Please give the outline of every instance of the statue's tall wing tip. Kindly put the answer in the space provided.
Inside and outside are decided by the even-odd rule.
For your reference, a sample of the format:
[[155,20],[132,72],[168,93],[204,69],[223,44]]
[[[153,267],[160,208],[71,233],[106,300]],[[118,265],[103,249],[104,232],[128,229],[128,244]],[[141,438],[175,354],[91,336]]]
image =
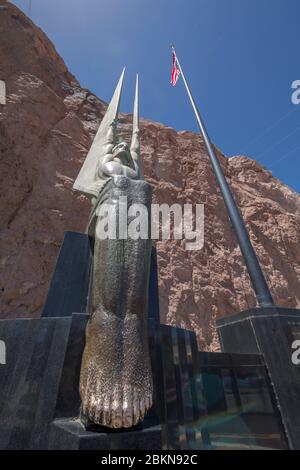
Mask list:
[[140,157],[140,149],[139,126],[139,90],[139,77],[137,73],[136,75],[136,82],[135,93],[133,113],[133,128],[132,133],[131,150],[134,155],[135,153],[135,157],[137,161],[137,163],[139,167],[139,174],[140,178],[143,178],[143,172],[142,165]]
[[117,124],[121,98],[125,72],[125,68],[124,66],[116,87],[112,98],[95,136],[93,142],[82,167],[74,183],[73,188],[90,195],[90,189],[93,185],[98,164],[101,159],[104,155],[104,151],[103,146],[107,144],[108,138],[114,145],[115,138],[114,131],[112,134],[110,131],[112,123]]
[[133,134],[137,131],[139,130],[139,105],[138,100],[139,96],[139,87],[138,74],[136,74],[136,79],[135,94],[133,112]]
[[139,75],[140,74],[136,73],[136,79],[135,94],[135,102],[137,101],[138,103],[138,99],[139,85]]

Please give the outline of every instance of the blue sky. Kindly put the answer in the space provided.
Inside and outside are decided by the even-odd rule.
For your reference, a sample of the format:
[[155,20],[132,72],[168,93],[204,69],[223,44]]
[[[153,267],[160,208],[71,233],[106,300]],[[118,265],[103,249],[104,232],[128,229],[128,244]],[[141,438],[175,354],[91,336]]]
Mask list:
[[[121,109],[125,112],[131,112],[135,73],[140,72],[140,112],[142,117],[161,122],[177,129],[198,130],[181,79],[175,89],[170,86],[171,57],[169,43],[174,42],[182,65],[188,78],[212,140],[227,156],[243,154],[255,159],[272,171],[274,175],[300,193],[300,105],[291,104],[292,82],[300,79],[299,38],[300,0],[71,0],[31,0],[31,17],[50,37],[72,73],[77,77],[83,86],[88,88],[108,102],[123,65],[127,66],[126,81]],[[28,13],[29,0],[13,0],[15,4]]]

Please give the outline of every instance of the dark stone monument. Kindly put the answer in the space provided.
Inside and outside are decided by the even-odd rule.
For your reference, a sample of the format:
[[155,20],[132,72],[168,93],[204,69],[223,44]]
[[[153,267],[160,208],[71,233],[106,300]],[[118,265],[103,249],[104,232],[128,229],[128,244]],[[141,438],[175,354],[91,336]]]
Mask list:
[[[66,233],[50,286],[43,317],[39,319],[0,320],[0,338],[7,346],[6,365],[0,365],[0,449],[142,449],[149,450],[172,449],[275,448],[287,448],[280,415],[263,357],[257,350],[248,354],[210,353],[198,351],[196,339],[194,332],[159,324],[156,256],[153,248],[151,259],[148,332],[154,384],[154,404],[142,424],[130,429],[112,430],[96,426],[86,431],[78,420],[80,403],[79,388],[79,374],[85,339],[85,328],[89,315],[82,311],[65,317],[60,305],[68,305],[64,288],[66,284],[58,279],[69,278],[68,287],[71,291],[76,287],[78,291],[77,306],[81,308],[87,303],[89,281],[82,273],[87,272],[90,262],[89,249],[84,249],[80,255],[80,247],[87,247],[88,235]],[[75,264],[68,263],[66,257],[72,257],[74,251],[82,260]],[[54,314],[59,309],[60,316]]]

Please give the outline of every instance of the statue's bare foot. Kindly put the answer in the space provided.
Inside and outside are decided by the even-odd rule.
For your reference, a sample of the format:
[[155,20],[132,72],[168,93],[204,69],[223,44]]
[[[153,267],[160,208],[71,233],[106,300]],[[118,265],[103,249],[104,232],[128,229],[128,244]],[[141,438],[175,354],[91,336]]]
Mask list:
[[126,428],[134,426],[143,420],[146,413],[152,405],[152,378],[148,347],[148,340],[145,326],[140,318],[136,315],[128,314],[122,319],[102,311],[95,311],[87,328],[86,337],[86,345],[83,356],[80,381],[80,391],[82,402],[82,415],[84,419],[92,423],[113,428]]

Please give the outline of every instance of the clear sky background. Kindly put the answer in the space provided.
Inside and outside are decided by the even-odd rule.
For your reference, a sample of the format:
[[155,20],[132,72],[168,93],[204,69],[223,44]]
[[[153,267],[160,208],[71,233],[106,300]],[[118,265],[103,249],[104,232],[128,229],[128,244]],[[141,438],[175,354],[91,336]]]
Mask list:
[[[126,79],[121,110],[125,112],[132,112],[132,105],[135,73],[140,72],[140,112],[142,117],[164,123],[178,130],[198,130],[181,79],[175,89],[170,86],[171,58],[169,44],[174,41],[180,59],[213,141],[227,156],[246,155],[259,161],[285,183],[300,192],[300,105],[291,104],[292,82],[300,79],[300,57],[299,53],[300,35],[300,0],[31,0],[31,18],[51,39],[71,71],[84,86],[106,101],[110,99],[116,82],[123,66],[127,66]],[[13,0],[15,4],[28,14],[30,0]]]

